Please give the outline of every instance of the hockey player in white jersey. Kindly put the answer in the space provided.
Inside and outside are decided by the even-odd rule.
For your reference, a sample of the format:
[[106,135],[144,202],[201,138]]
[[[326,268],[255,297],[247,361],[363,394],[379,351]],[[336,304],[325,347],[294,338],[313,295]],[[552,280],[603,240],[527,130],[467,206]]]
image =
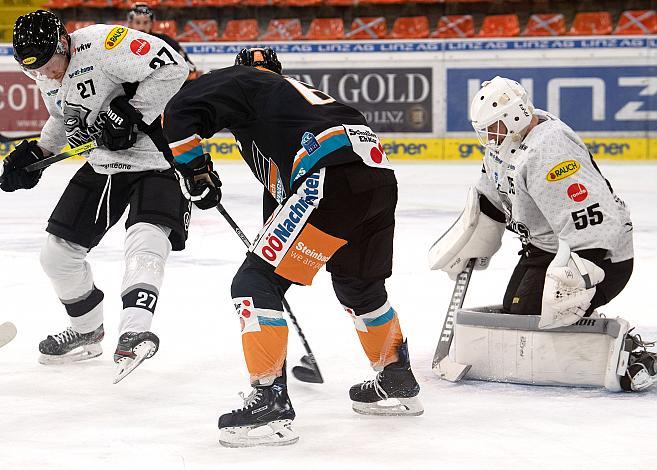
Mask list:
[[[620,293],[629,280],[633,266],[632,225],[626,205],[614,192],[610,183],[603,177],[586,146],[573,130],[555,116],[534,107],[526,91],[518,82],[498,76],[484,83],[472,101],[470,113],[473,127],[486,150],[481,177],[470,193],[466,209],[457,222],[431,247],[429,256],[431,268],[445,271],[453,277],[462,271],[469,259],[475,258],[478,270],[486,268],[492,255],[499,249],[505,227],[519,235],[522,245],[521,257],[509,281],[503,301],[503,314],[540,315],[539,329],[548,330],[571,325],[593,314],[595,309],[606,304]],[[627,376],[621,382],[626,389],[646,388],[657,378],[654,354],[645,351],[639,337],[636,344],[639,350],[631,355]]]
[[41,253],[41,263],[68,314],[71,326],[61,333],[50,336],[40,343],[41,362],[46,364],[76,361],[100,355],[103,336],[103,292],[96,287],[86,256],[129,207],[125,243],[125,270],[122,287],[123,308],[119,325],[120,335],[114,358],[118,365],[116,382],[157,351],[159,339],[149,331],[163,277],[165,263],[170,251],[184,249],[191,208],[181,193],[169,161],[168,147],[163,139],[160,117],[169,98],[179,90],[189,72],[184,60],[165,43],[157,38],[121,26],[93,25],[68,34],[59,19],[51,12],[40,10],[17,18],[13,34],[14,56],[25,73],[35,79],[50,114],[38,141],[23,141],[4,161],[1,189],[8,192],[35,187],[42,172],[27,172],[24,167],[62,149],[68,143],[72,148],[91,141],[98,147],[88,152],[87,161],[71,180],[48,221],[48,236]]

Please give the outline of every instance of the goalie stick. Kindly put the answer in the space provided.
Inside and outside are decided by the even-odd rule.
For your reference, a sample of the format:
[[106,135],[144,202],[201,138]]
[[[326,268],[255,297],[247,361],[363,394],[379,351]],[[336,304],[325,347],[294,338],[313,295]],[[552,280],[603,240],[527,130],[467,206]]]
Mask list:
[[[284,308],[287,312],[296,330],[307,353],[300,359],[301,365],[292,367],[292,374],[299,380],[303,382],[316,383],[323,383],[324,381],[316,361],[305,336],[285,297],[282,297],[282,303]],[[247,248],[251,248],[251,243],[220,202],[216,207],[217,209],[240,238]]]
[[465,296],[476,260],[474,258],[469,260],[463,271],[458,274],[437,347],[432,362],[432,371],[441,378],[452,382],[456,382],[463,378],[469,370],[471,366],[457,363],[451,360],[449,353],[450,348],[453,338],[455,317],[456,311],[462,307]]
[[0,324],[0,347],[4,346],[14,339],[17,333],[16,327],[13,323],[9,322],[4,323]]

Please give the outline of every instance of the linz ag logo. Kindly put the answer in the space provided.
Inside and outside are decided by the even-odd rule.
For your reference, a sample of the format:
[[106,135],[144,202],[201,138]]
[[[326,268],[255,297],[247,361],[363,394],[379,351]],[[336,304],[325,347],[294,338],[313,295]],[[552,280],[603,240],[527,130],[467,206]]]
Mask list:
[[273,230],[265,236],[265,242],[261,249],[261,253],[264,258],[273,262],[278,258],[278,254],[283,250],[286,242],[292,237],[296,236],[295,232],[304,215],[310,206],[304,199],[300,199],[298,202],[290,206],[288,215],[285,220],[277,225]]
[[546,180],[549,182],[554,182],[562,180],[571,176],[575,174],[580,168],[579,162],[572,160],[568,160],[563,162],[562,162],[550,169],[546,176]]
[[120,26],[116,26],[108,34],[105,40],[105,47],[107,50],[111,50],[120,44],[126,36],[128,32],[128,28]]

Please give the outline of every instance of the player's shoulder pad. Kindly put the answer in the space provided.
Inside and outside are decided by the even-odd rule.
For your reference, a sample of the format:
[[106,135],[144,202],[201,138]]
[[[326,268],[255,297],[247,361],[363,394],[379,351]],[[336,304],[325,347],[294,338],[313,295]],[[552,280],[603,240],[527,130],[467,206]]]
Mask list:
[[552,119],[543,122],[535,127],[528,135],[523,142],[527,156],[526,163],[529,173],[544,174],[543,177],[548,181],[557,181],[570,175],[584,164],[588,164],[590,158],[586,146],[571,128],[558,119]]

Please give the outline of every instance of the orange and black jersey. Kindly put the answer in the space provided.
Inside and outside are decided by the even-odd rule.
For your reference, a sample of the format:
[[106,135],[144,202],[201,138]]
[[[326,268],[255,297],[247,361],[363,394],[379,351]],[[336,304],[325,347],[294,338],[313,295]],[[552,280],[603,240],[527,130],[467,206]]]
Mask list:
[[202,154],[201,140],[227,128],[235,137],[243,157],[257,178],[279,203],[294,192],[305,176],[323,167],[362,160],[354,150],[350,137],[371,138],[361,128],[368,125],[362,114],[353,108],[337,102],[329,96],[299,81],[264,70],[245,66],[234,66],[212,71],[185,85],[171,100],[166,107],[164,118],[164,129],[174,156],[179,163],[185,163]]

